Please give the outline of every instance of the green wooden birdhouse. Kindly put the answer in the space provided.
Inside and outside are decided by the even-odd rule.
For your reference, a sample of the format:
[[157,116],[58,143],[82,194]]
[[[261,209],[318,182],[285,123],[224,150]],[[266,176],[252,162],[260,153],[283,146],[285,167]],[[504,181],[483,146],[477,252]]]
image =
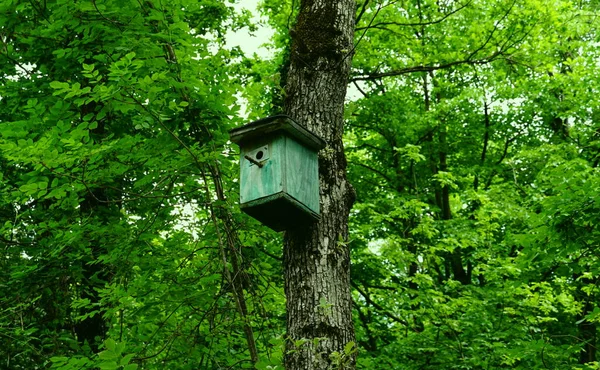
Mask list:
[[303,226],[320,218],[319,201],[318,151],[324,147],[326,142],[285,115],[279,115],[259,120],[230,131],[230,139],[240,147],[240,204],[243,211],[274,230],[280,231]]

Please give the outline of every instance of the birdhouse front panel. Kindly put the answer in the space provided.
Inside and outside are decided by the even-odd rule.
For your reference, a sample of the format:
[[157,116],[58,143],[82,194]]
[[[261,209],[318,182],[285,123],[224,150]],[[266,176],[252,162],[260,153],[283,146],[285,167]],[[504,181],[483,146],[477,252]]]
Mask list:
[[285,138],[280,136],[269,140],[261,140],[241,149],[240,164],[240,178],[244,180],[240,184],[240,203],[242,204],[266,197],[284,191],[284,178],[283,169],[285,157],[283,151],[285,144]]

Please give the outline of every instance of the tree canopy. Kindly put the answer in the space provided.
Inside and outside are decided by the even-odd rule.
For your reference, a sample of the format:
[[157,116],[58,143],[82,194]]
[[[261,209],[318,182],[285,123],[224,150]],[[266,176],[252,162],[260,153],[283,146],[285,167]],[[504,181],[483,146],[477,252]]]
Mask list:
[[[113,0],[3,0],[0,9],[0,369],[283,369],[285,354],[319,346],[318,339],[292,339],[286,332],[283,237],[239,211],[238,148],[229,141],[228,131],[249,121],[284,112],[289,66],[293,63],[291,38],[303,29],[295,20],[309,0],[263,0],[254,15],[224,0],[117,1]],[[600,281],[600,39],[599,1],[535,0],[357,0],[353,47],[328,51],[344,61],[352,55],[343,121],[348,180],[357,194],[346,231],[341,224],[336,245],[350,250],[350,280],[356,341],[326,357],[330,369],[599,369]],[[254,32],[259,27],[271,27],[276,33],[267,43],[273,57],[261,58],[226,44],[228,31]],[[333,305],[325,300],[304,309],[327,314]]]

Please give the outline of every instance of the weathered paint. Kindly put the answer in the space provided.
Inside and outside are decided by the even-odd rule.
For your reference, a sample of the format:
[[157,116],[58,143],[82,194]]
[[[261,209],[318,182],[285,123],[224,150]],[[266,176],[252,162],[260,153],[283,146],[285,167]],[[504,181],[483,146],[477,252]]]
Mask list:
[[[241,148],[240,163],[240,203],[242,204],[265,197],[284,191],[284,184],[283,167],[285,158],[283,151],[285,144],[285,138],[281,135],[270,140],[263,140]],[[260,167],[246,158],[246,155],[252,156],[255,152],[265,146],[268,148],[268,157],[262,160],[257,160],[264,165]]]
[[285,192],[294,198],[314,212],[319,214],[319,192],[318,169],[318,158],[316,152],[300,144],[292,138],[286,138],[285,177]]

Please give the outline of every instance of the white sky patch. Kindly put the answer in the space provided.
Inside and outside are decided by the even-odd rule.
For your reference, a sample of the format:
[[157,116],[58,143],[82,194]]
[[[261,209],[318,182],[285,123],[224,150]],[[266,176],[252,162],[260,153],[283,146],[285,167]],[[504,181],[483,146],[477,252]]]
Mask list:
[[368,248],[370,252],[378,256],[381,256],[382,252],[381,251],[386,241],[383,239],[377,239],[368,242]]
[[17,81],[22,78],[30,78],[32,73],[36,67],[36,64],[27,63],[23,65],[19,64],[15,66],[16,70],[16,75],[10,76],[6,76],[6,78],[12,81]]
[[[359,99],[364,97],[357,87],[356,87],[353,83],[348,85],[346,96],[345,98],[346,102],[350,102],[359,100]],[[365,84],[361,82],[363,81],[358,81],[357,83],[363,86],[360,86],[363,91],[368,90]]]
[[260,16],[258,8],[259,0],[242,0],[232,6],[239,12],[245,9],[249,10],[253,15],[252,21],[258,26],[257,30],[251,34],[247,28],[241,29],[235,32],[230,30],[225,35],[227,48],[239,47],[245,54],[250,56],[255,53],[262,59],[269,59],[273,57],[273,52],[263,45],[270,43],[275,31],[267,25],[266,18]]

